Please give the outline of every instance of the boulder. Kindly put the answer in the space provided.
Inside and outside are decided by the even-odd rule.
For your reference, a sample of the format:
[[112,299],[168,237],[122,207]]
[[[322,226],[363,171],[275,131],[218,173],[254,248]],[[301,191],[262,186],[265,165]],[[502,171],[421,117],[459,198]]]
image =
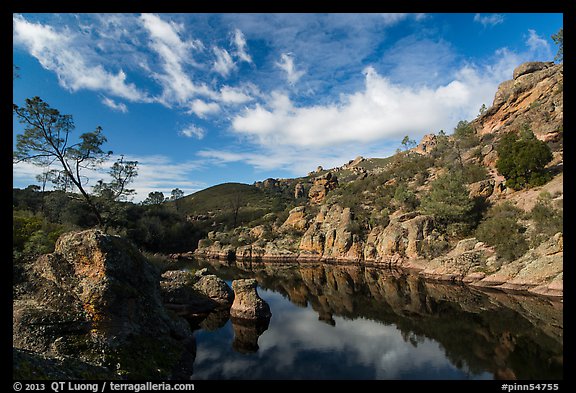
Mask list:
[[529,74],[537,71],[542,70],[554,65],[554,62],[525,62],[514,69],[513,74],[513,79],[517,79],[519,77],[523,75]]
[[182,356],[189,358],[194,354],[184,354],[193,342],[193,336],[187,323],[181,318],[167,311],[162,302],[159,283],[159,274],[134,245],[120,237],[106,234],[98,229],[64,234],[57,240],[54,253],[41,256],[36,261],[21,267],[23,272],[14,284],[13,315],[13,347],[53,357],[76,359],[92,365],[103,366],[134,377],[168,377]]
[[438,143],[437,138],[435,134],[425,134],[419,144],[412,150],[420,154],[430,154],[437,144]]
[[210,274],[206,268],[205,268],[195,272],[195,281],[193,285],[194,289],[208,297],[221,306],[230,307],[234,299],[234,292],[225,281],[213,274]]
[[234,301],[230,310],[230,315],[232,319],[248,320],[269,319],[271,318],[271,314],[269,306],[257,293],[257,281],[254,279],[239,279],[232,282],[232,288],[234,291]]
[[176,311],[182,315],[189,316],[193,314],[206,314],[215,309],[219,304],[194,287],[195,277],[192,273],[184,271],[168,271],[162,274],[160,284],[162,298],[165,305],[169,308]]
[[473,183],[468,186],[469,193],[469,197],[473,199],[474,198],[479,197],[483,198],[487,198],[491,196],[494,190],[495,180],[493,179],[486,179]]

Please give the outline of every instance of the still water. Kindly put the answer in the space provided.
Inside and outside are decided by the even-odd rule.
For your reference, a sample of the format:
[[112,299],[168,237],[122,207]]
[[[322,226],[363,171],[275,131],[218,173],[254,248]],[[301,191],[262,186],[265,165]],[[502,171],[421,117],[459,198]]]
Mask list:
[[187,267],[195,269],[205,267],[230,283],[235,278],[255,277],[259,283],[258,294],[271,305],[272,317],[268,326],[239,326],[232,324],[226,313],[210,315],[195,331],[197,346],[192,379],[536,379],[562,379],[563,343],[562,303],[541,298],[505,294],[500,292],[478,292],[464,286],[425,281],[415,275],[379,268],[317,264],[292,264],[264,263],[243,265],[204,260],[194,262]]

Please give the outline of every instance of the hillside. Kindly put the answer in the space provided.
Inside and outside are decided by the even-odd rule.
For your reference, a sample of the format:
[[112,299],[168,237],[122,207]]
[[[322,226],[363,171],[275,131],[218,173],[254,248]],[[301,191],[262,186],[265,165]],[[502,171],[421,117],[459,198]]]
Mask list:
[[[192,195],[182,202],[187,212],[214,218],[216,211],[233,212],[230,196],[240,192],[242,202],[234,214],[243,218],[225,227],[215,222],[207,238],[200,241],[196,255],[249,261],[289,259],[355,262],[415,268],[428,277],[470,282],[476,285],[525,290],[552,295],[562,294],[563,138],[563,66],[552,63],[525,63],[516,68],[512,79],[501,84],[490,107],[475,119],[460,122],[451,135],[440,133],[426,135],[417,146],[386,158],[356,158],[337,168],[319,168],[305,177],[293,179],[269,179],[251,185],[221,185]],[[542,166],[506,172],[502,153],[507,145],[514,146],[515,162],[524,162],[529,166],[541,156]]]

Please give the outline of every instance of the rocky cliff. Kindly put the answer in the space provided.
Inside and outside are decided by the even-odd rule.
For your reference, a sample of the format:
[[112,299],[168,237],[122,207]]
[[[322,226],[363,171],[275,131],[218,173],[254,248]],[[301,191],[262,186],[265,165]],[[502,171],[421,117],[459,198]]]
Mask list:
[[[386,159],[366,159],[360,156],[341,167],[328,170],[320,168],[306,181],[266,181],[260,186],[271,188],[294,186],[293,194],[297,200],[280,223],[260,222],[254,226],[241,227],[227,233],[212,233],[209,238],[200,242],[195,254],[199,256],[241,261],[284,260],[296,259],[395,266],[417,269],[426,278],[473,283],[479,286],[528,291],[554,296],[562,296],[562,233],[547,235],[554,238],[543,244],[534,244],[524,256],[514,261],[503,260],[496,250],[472,237],[464,238],[452,235],[435,217],[418,208],[418,203],[430,189],[433,181],[448,171],[446,167],[455,162],[476,171],[466,185],[470,199],[478,206],[496,206],[508,201],[527,215],[543,195],[549,195],[554,209],[562,209],[563,193],[562,163],[563,159],[563,64],[533,62],[522,64],[514,70],[513,79],[502,83],[497,90],[493,103],[487,110],[469,123],[473,133],[465,143],[461,141],[450,151],[445,146],[455,146],[454,136],[426,135],[415,148]],[[555,156],[547,168],[553,180],[542,186],[518,191],[506,188],[506,180],[496,169],[498,142],[502,135],[520,130],[527,125],[538,139],[545,141]],[[534,232],[537,223],[524,218],[523,229]]]

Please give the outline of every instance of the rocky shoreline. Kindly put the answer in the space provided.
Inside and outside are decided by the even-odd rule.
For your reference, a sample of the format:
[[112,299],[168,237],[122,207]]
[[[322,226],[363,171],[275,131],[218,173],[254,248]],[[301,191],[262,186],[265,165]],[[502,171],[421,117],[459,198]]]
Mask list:
[[246,246],[236,248],[229,246],[222,246],[218,243],[199,249],[192,253],[176,254],[171,255],[172,259],[200,258],[243,263],[320,263],[364,266],[402,269],[418,275],[428,280],[461,283],[480,289],[490,289],[528,294],[563,300],[563,233],[558,234],[517,260],[504,264],[498,261],[494,254],[494,250],[473,238],[461,240],[452,251],[442,256],[429,260],[422,258],[412,258],[396,254],[388,255],[381,258],[368,260],[343,256],[338,257],[319,254],[299,253],[286,250],[278,253],[268,254],[261,248]]

